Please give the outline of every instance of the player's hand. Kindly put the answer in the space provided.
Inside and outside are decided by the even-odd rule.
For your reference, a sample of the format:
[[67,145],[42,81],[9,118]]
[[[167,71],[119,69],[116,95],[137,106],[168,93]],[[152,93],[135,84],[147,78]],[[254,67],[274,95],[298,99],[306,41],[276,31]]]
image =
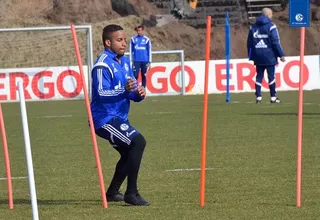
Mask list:
[[126,91],[131,92],[136,91],[137,89],[137,81],[131,78],[129,79],[128,80],[125,87]]
[[144,87],[143,86],[139,86],[137,92],[139,96],[144,97],[146,96],[146,91]]
[[284,62],[286,61],[285,58],[285,57],[281,57],[280,59],[283,63]]

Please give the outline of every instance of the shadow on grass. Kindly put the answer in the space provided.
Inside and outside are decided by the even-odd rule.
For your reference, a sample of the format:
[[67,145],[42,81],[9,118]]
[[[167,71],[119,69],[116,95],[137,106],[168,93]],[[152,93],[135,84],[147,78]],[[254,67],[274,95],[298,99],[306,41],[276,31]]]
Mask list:
[[[69,205],[87,205],[102,206],[102,200],[39,200],[38,198],[37,203],[40,206],[50,206]],[[13,203],[15,204],[13,205],[31,205],[31,200],[25,199],[14,199]],[[127,207],[133,207],[132,205],[124,203],[125,202],[108,202],[108,206],[112,204],[112,206]],[[8,200],[0,200],[0,205],[8,205]]]
[[[246,115],[266,116],[298,116],[298,114],[296,113],[285,113],[269,112],[262,112],[260,113],[247,113]],[[320,117],[320,112],[318,113],[303,113],[304,116],[312,116],[319,115]]]
[[[89,205],[89,204],[96,205],[102,205],[102,201],[100,200],[44,200],[38,199],[37,202],[38,205],[45,205],[43,206],[50,205],[84,205],[82,204]],[[27,199],[14,199],[13,202],[14,204],[19,205],[27,205],[31,204],[31,200]],[[3,205],[8,204],[8,200],[0,200],[0,205]]]
[[263,203],[257,203],[258,205],[267,206],[276,206],[274,205],[279,206],[293,207],[297,207],[296,206],[295,204],[284,203],[270,202],[271,203],[265,202],[261,202]]

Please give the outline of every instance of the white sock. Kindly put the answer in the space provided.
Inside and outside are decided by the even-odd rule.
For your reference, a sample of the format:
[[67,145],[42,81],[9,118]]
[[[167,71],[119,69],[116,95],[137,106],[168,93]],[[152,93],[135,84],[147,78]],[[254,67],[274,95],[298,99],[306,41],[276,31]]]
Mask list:
[[256,97],[256,100],[261,101],[262,99],[262,97]]

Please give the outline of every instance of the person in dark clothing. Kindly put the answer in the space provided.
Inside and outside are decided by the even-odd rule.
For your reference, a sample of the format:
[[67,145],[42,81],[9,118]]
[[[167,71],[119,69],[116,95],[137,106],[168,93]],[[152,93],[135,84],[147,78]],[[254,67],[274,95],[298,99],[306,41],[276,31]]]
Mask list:
[[253,61],[257,71],[255,86],[256,104],[262,104],[261,90],[262,82],[264,75],[265,69],[268,74],[268,78],[270,94],[270,103],[280,103],[280,99],[277,98],[276,86],[275,77],[275,67],[278,63],[278,57],[283,62],[285,62],[284,52],[281,46],[279,34],[276,25],[272,23],[272,10],[268,8],[264,8],[262,11],[262,15],[258,17],[255,24],[251,26],[248,36],[247,43],[247,47],[249,59]]

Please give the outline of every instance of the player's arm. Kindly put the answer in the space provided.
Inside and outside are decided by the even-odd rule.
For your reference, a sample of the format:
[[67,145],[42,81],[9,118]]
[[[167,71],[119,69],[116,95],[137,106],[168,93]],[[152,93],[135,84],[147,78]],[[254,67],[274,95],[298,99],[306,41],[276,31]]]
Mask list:
[[147,43],[147,48],[148,58],[149,66],[151,64],[152,60],[152,47],[150,39],[149,39]]
[[[135,102],[139,102],[143,100],[145,97],[145,91],[143,87],[141,86],[136,90],[138,91],[131,92],[129,93],[128,98],[133,101]],[[143,88],[143,92],[142,90]]]
[[104,103],[113,103],[118,102],[128,97],[129,93],[126,89],[125,87],[117,88],[115,88],[115,86],[112,79],[113,79],[113,73],[110,68],[100,66],[95,68],[94,68],[92,72],[92,81],[93,87],[97,92],[100,101]]
[[281,46],[280,41],[280,39],[278,31],[276,26],[274,24],[270,29],[270,37],[272,48],[276,55],[276,56],[281,58],[284,57],[284,53]]
[[130,41],[130,48],[129,46],[130,53],[129,51],[130,55],[130,61],[133,62],[134,50],[134,38],[132,37]]
[[252,53],[253,41],[253,37],[251,29],[251,26],[250,28],[247,39],[247,49],[248,57],[250,60]]

